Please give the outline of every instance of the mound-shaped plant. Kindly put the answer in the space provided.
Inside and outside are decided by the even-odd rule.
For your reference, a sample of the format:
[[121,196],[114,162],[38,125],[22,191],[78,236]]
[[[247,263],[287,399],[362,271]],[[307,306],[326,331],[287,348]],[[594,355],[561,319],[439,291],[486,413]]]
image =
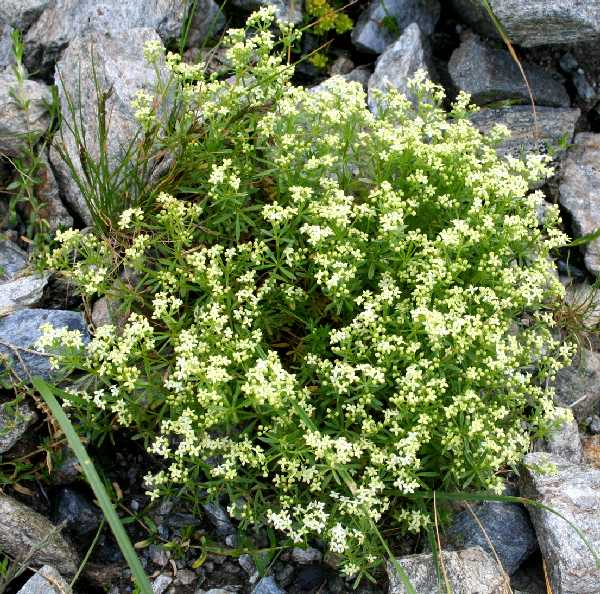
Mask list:
[[[558,213],[551,209],[542,228],[535,213],[542,194],[528,192],[530,183],[546,173],[543,157],[499,158],[495,149],[506,131],[483,136],[469,123],[468,97],[461,95],[448,114],[442,108],[443,90],[419,76],[411,83],[418,107],[393,90],[380,98],[378,114],[368,112],[362,86],[337,79],[320,93],[291,86],[286,54],[295,33],[283,26],[279,52],[269,11],[262,11],[249,19],[251,31],[228,31],[232,75],[225,81],[167,56],[173,77],[157,99],[141,95],[138,114],[155,143],[174,154],[174,165],[158,191],[150,188],[144,202],[126,209],[112,227],[84,234],[75,230],[59,234],[48,264],[73,278],[89,302],[106,294],[123,323],[98,327],[87,346],[65,330],[48,328],[39,346],[62,349],[54,361],[66,371],[85,371],[65,403],[94,437],[118,423],[140,434],[163,467],[146,479],[153,498],[169,491],[229,501],[229,512],[245,524],[269,524],[296,543],[323,537],[350,575],[367,569],[382,557],[378,531],[383,527],[417,531],[431,522],[424,502],[434,490],[502,490],[504,470],[518,464],[533,435],[545,430],[553,415],[552,392],[546,386],[569,350],[553,339],[551,307],[562,287],[549,272],[549,252],[566,240],[556,227]],[[156,107],[168,95],[174,106],[171,118],[163,122]],[[158,48],[148,48],[149,57],[160,62]]]

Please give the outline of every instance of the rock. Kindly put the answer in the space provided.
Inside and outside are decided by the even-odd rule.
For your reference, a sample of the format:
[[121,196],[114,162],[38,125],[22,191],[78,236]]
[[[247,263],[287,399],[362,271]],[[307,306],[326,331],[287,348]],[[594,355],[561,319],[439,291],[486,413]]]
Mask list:
[[600,416],[596,415],[591,416],[591,421],[589,425],[589,431],[594,435],[600,435]]
[[49,564],[56,568],[62,575],[71,576],[77,571],[78,563],[78,557],[71,545],[67,542],[50,521],[25,505],[8,496],[0,494],[0,549],[14,557],[33,551],[30,564],[34,566]]
[[3,454],[11,449],[25,433],[28,429],[37,419],[37,415],[35,411],[30,408],[28,404],[24,402],[17,404],[11,402],[0,405],[0,454]]
[[218,536],[222,538],[235,534],[236,530],[229,517],[229,516],[222,506],[217,503],[204,503],[202,506],[205,513],[210,523],[215,529]]
[[[524,459],[524,470],[521,474],[521,492],[524,497],[531,498],[558,512],[583,531],[591,546],[597,551],[600,547],[600,517],[598,513],[600,506],[600,470],[584,465],[575,465],[554,454],[530,453]],[[529,510],[546,564],[553,592],[557,594],[597,594],[600,590],[600,571],[586,545],[567,522],[555,514],[545,509],[530,506]]]
[[28,29],[34,21],[38,18],[48,5],[50,0],[2,0],[0,7],[0,21],[10,24],[14,28],[24,31]]
[[[538,548],[535,534],[526,509],[519,504],[490,501],[471,508],[483,527],[484,532],[468,510],[461,511],[454,519],[447,533],[449,543],[459,549],[479,547],[495,560],[494,550],[505,572],[510,575],[516,572],[524,561]],[[493,546],[493,551],[488,542],[488,537]]]
[[583,452],[583,456],[585,463],[592,465],[596,468],[600,468],[600,435],[593,435],[589,436],[584,436],[582,440]]
[[7,239],[2,239],[0,236],[0,281],[10,280],[18,273],[26,267],[28,259],[26,253],[13,242]]
[[[471,34],[465,36],[459,47],[453,52],[448,65],[451,82],[456,89],[470,93],[473,102],[481,105],[504,100],[515,100],[525,103],[530,103],[529,93],[518,66],[508,52],[503,49],[493,49],[486,45],[476,36]],[[522,64],[531,88],[536,104],[541,106],[570,107],[570,99],[563,85],[542,68],[531,63],[523,62]]]
[[320,562],[322,560],[323,556],[321,552],[313,547],[309,547],[305,548],[294,547],[291,552],[292,560],[296,563],[303,565]]
[[[90,340],[83,315],[79,312],[59,310],[32,309],[18,311],[0,319],[0,356],[6,356],[12,362],[10,371],[23,380],[27,380],[31,376],[39,375],[47,379],[51,377],[53,373],[47,356],[33,352],[36,342],[41,335],[40,328],[41,324],[49,323],[56,327],[66,327],[71,330],[78,330],[82,333],[84,342]],[[0,362],[0,372],[3,368]]]
[[64,485],[73,483],[82,477],[82,472],[78,459],[69,447],[65,447],[60,450],[60,458],[52,470],[49,479],[51,484],[56,485]]
[[576,464],[581,463],[583,459],[583,451],[577,423],[573,416],[571,409],[566,409],[558,407],[556,413],[565,416],[566,419],[562,424],[549,435],[539,451],[543,451],[558,455],[570,462]]
[[335,75],[326,79],[318,84],[309,88],[308,91],[317,93],[327,91],[332,83],[337,78],[341,78],[349,82],[359,82],[365,90],[367,89],[368,81],[371,76],[369,70],[363,67],[358,67],[349,73],[342,75]]
[[302,3],[298,0],[232,0],[233,6],[249,11],[253,11],[264,6],[274,6],[276,10],[277,19],[284,22],[290,22],[294,24],[300,24],[303,18]]
[[585,104],[592,106],[598,99],[598,94],[589,81],[583,70],[580,69],[572,75],[573,84],[577,92],[578,98]]
[[389,46],[377,60],[374,72],[368,82],[368,104],[371,111],[376,113],[378,104],[375,91],[384,92],[391,88],[399,90],[414,103],[417,99],[410,94],[407,84],[409,79],[420,69],[426,70],[429,78],[433,78],[432,55],[428,41],[415,22],[406,28],[396,42]]
[[[97,131],[97,99],[93,74],[94,68],[99,87],[103,90],[113,89],[106,103],[106,112],[111,114],[107,147],[109,167],[114,171],[126,149],[139,131],[139,126],[134,117],[134,109],[131,104],[138,91],[145,89],[151,92],[157,81],[154,68],[144,62],[143,47],[146,42],[160,42],[158,35],[152,29],[133,29],[109,36],[98,33],[91,33],[73,40],[57,65],[55,77],[62,111],[63,123],[59,136],[60,147],[70,158],[79,177],[84,178],[79,151],[72,129],[74,125],[80,127],[83,120],[85,128],[84,135],[89,158],[96,161],[99,157],[99,147]],[[84,198],[67,165],[54,146],[50,152],[50,159],[55,171],[62,194],[68,205],[87,224],[91,224],[92,219]],[[122,184],[123,192],[130,169],[126,168],[114,184]],[[71,101],[77,120],[73,122],[73,111],[68,108]]]
[[[459,551],[443,552],[444,565],[453,594],[506,594],[507,579],[501,572],[495,560],[479,548],[471,548]],[[404,557],[397,559],[407,574],[417,594],[443,594],[447,589],[438,583],[437,572],[432,554],[419,554]],[[405,594],[406,590],[393,564],[387,561],[387,570],[389,581],[389,594]]]
[[0,283],[0,316],[4,316],[22,309],[38,305],[42,299],[45,287],[47,286],[49,274],[33,274],[19,277]]
[[62,202],[60,195],[59,186],[45,151],[40,157],[42,165],[38,175],[41,181],[37,188],[37,196],[39,200],[43,205],[39,214],[48,224],[48,230],[51,235],[54,235],[58,229],[63,229],[72,228],[74,224],[74,220]]
[[285,594],[285,592],[279,588],[273,577],[269,576],[270,577],[265,577],[260,580],[250,594]]
[[504,155],[520,156],[526,152],[547,153],[549,147],[555,150],[563,143],[570,143],[573,137],[575,125],[581,114],[580,109],[541,107],[536,107],[536,119],[534,119],[531,107],[523,105],[496,109],[486,108],[474,113],[470,117],[472,123],[485,135],[489,133],[496,124],[506,125],[511,132],[511,137],[501,144],[498,150],[499,154]]
[[557,374],[555,388],[555,401],[558,405],[569,408],[577,419],[583,420],[595,411],[600,400],[600,354],[581,347],[579,353],[570,366],[561,369]]
[[156,545],[151,545],[148,549],[148,553],[149,557],[153,563],[161,567],[165,567],[169,561],[170,555],[163,547]]
[[0,73],[0,153],[11,156],[19,156],[28,146],[29,142],[34,142],[47,131],[50,121],[48,106],[52,101],[52,96],[50,90],[45,84],[30,80],[25,80],[20,83],[12,73],[5,71]]
[[329,76],[341,75],[345,75],[351,72],[355,67],[355,65],[351,58],[348,55],[342,54],[335,59],[332,63],[329,68]]
[[295,576],[294,584],[298,590],[305,592],[310,592],[318,589],[324,584],[327,578],[327,573],[326,568],[323,564],[317,563],[301,566]]
[[154,594],[163,594],[171,584],[173,581],[173,577],[166,575],[162,574],[155,578],[152,584],[152,589]]
[[[574,233],[578,236],[585,235],[594,231],[600,226],[600,134],[586,133],[578,133],[575,138],[574,144],[569,148],[563,169],[563,178],[559,188],[561,205],[568,211],[572,218]],[[600,272],[600,238],[585,244],[583,248],[585,264],[589,271],[596,275]]]
[[44,565],[39,571],[24,584],[17,594],[71,594],[72,590],[68,583],[64,580],[58,571],[49,565]]
[[58,500],[58,504],[54,519],[56,524],[64,525],[65,529],[71,533],[81,537],[86,537],[93,533],[97,530],[103,515],[100,510],[86,499],[83,495],[71,488],[64,488],[57,494]]
[[11,66],[15,63],[12,48],[12,41],[11,34],[13,30],[11,26],[4,22],[0,18],[0,71],[1,71]]
[[[566,0],[562,2],[551,0],[538,0],[534,2],[518,0],[488,0],[496,18],[501,22],[512,43],[526,47],[533,47],[543,45],[563,45],[586,42],[597,42],[600,38],[600,4],[594,1]],[[452,0],[455,10],[464,20],[482,34],[497,37],[498,32],[481,2],[470,0]]]
[[[64,49],[76,39],[91,33],[107,34],[118,36],[138,28],[142,28],[155,30],[165,42],[177,40],[182,32],[187,10],[187,3],[180,0],[103,0],[100,6],[96,0],[55,0],[49,4],[24,37],[26,62],[27,67],[32,70],[50,71]],[[196,28],[201,25],[209,29],[210,25],[203,22],[202,16],[215,18],[215,9],[210,0],[203,0],[198,7],[199,11],[195,20]],[[86,79],[82,70],[82,81]],[[197,34],[196,41],[201,38]]]
[[193,571],[185,569],[179,569],[175,577],[174,585],[180,585],[187,586],[192,584],[197,581],[198,577]]
[[225,26],[225,17],[219,5],[213,0],[198,0],[187,40],[189,46],[200,46],[208,39],[220,31]]
[[361,15],[356,23],[351,35],[352,41],[357,48],[363,51],[380,54],[397,39],[400,34],[411,24],[416,23],[426,37],[431,35],[439,19],[441,9],[438,0],[386,0],[384,4],[381,0],[372,0],[369,6]]

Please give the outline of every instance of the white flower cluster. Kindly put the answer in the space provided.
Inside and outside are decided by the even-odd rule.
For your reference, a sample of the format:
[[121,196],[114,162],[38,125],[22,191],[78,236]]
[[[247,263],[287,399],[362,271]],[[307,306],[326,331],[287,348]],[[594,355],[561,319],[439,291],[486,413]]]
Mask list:
[[[495,147],[505,130],[483,137],[468,121],[468,97],[461,94],[450,116],[441,108],[442,90],[419,75],[411,84],[421,101],[417,109],[400,94],[388,92],[376,115],[368,111],[362,86],[336,78],[321,94],[292,86],[284,54],[273,54],[272,12],[265,10],[252,18],[255,33],[230,29],[228,57],[234,76],[226,81],[178,69],[179,60],[170,57],[185,115],[201,128],[182,153],[180,187],[189,200],[161,192],[153,209],[124,211],[118,226],[137,231],[120,248],[65,235],[52,262],[97,289],[109,284],[101,279],[125,265],[140,273],[139,292],[127,298],[133,312],[122,329],[103,325],[83,352],[79,367],[90,372],[93,387],[85,404],[115,414],[119,422],[152,435],[150,451],[164,461],[164,468],[147,479],[153,498],[173,484],[188,484],[195,492],[201,482],[210,495],[230,494],[231,512],[244,522],[267,522],[298,544],[315,535],[325,536],[350,575],[381,557],[373,526],[390,522],[416,532],[430,521],[414,498],[436,489],[502,489],[501,471],[519,462],[532,434],[553,419],[552,392],[545,387],[570,352],[553,337],[552,303],[561,297],[562,287],[548,272],[548,254],[566,240],[557,228],[558,212],[551,209],[544,227],[538,225],[535,208],[542,196],[528,191],[531,181],[547,173],[544,159],[536,156],[521,160],[498,157]],[[76,245],[84,255],[74,263],[63,256]],[[285,28],[288,44],[295,35]]]

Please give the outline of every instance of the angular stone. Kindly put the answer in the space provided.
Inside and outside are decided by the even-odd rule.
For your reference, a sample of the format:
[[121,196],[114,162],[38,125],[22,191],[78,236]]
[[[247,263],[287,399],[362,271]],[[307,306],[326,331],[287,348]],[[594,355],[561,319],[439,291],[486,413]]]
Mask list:
[[202,505],[204,511],[209,521],[214,528],[218,536],[222,538],[235,534],[236,530],[229,517],[229,516],[223,507],[217,503],[207,503]]
[[58,184],[51,165],[45,152],[40,155],[41,163],[41,167],[38,176],[41,181],[37,189],[38,198],[43,205],[39,214],[48,224],[48,230],[51,235],[54,235],[58,229],[63,229],[72,228],[74,223],[73,218],[68,211],[62,201]]
[[[107,147],[109,167],[116,168],[122,156],[140,129],[131,103],[139,90],[147,89],[151,92],[157,81],[155,70],[143,60],[143,46],[148,41],[160,42],[158,35],[152,29],[134,29],[110,36],[98,33],[91,33],[73,40],[57,65],[55,79],[58,89],[63,120],[63,124],[55,142],[59,142],[61,149],[69,156],[79,177],[84,179],[78,146],[72,130],[73,126],[84,127],[81,133],[85,139],[89,159],[97,161],[99,157],[97,98],[93,76],[94,69],[101,91],[113,89],[106,103],[106,114],[110,113],[110,127],[108,132]],[[85,200],[67,165],[54,147],[49,154],[63,196],[69,206],[87,224],[91,224],[92,219]],[[127,183],[128,168],[115,183]],[[76,121],[69,107],[69,100],[73,104]]]
[[[600,549],[600,470],[584,465],[573,465],[557,455],[541,453],[530,453],[525,458],[521,479],[522,483],[521,492],[523,496],[533,499],[561,514],[581,530],[596,551]],[[557,594],[600,594],[600,570],[589,550],[576,532],[565,520],[548,510],[531,506],[529,510],[549,575],[553,592]]]
[[35,306],[39,304],[43,297],[44,290],[48,283],[48,274],[32,274],[34,275],[22,276],[0,283],[0,317],[26,308]]
[[[502,573],[495,560],[481,549],[476,547],[458,551],[443,551],[444,565],[453,594],[505,594],[507,590],[507,577]],[[444,585],[438,582],[438,575],[432,554],[419,554],[404,557],[397,559],[407,575],[417,594],[443,594],[447,591]],[[388,561],[386,565],[389,582],[388,594],[406,594],[407,591],[393,564]]]
[[12,42],[11,33],[13,29],[7,23],[0,21],[0,71],[14,64],[14,57],[12,49]]
[[27,581],[17,594],[71,594],[72,591],[69,585],[62,577],[58,571],[49,565],[44,565],[36,574]]
[[[482,105],[503,100],[515,100],[525,103],[530,103],[529,92],[518,66],[507,50],[501,49],[493,49],[482,42],[477,36],[470,34],[465,36],[460,46],[453,52],[448,65],[451,82],[456,89],[469,93],[474,103]],[[534,64],[523,62],[523,67],[531,88],[536,105],[558,107],[570,107],[570,99],[563,85],[545,70]]]
[[3,281],[11,279],[27,266],[27,254],[13,242],[7,239],[0,238],[0,281]]
[[173,577],[166,575],[162,574],[155,578],[152,584],[152,588],[153,594],[163,594],[172,583],[173,581]]
[[[89,341],[89,335],[83,315],[79,312],[59,310],[26,309],[8,315],[0,319],[0,356],[9,358],[11,372],[23,380],[29,379],[29,375],[34,376],[39,375],[45,378],[49,378],[54,374],[46,355],[40,354],[35,351],[35,343],[41,335],[40,326],[48,322],[55,327],[65,327],[71,330],[78,330],[82,333],[84,342]],[[3,371],[3,366],[0,362],[0,371]]]
[[220,31],[225,26],[225,17],[219,5],[213,0],[199,0],[196,4],[196,8],[188,36],[187,41],[189,46],[200,46],[206,40]]
[[316,563],[322,561],[323,555],[321,551],[313,547],[309,547],[305,548],[293,547],[291,555],[293,561],[301,565],[306,565],[312,563]]
[[27,30],[31,25],[41,14],[49,4],[49,0],[3,0],[0,4],[0,20],[9,24],[13,27],[22,31]]
[[511,132],[511,137],[504,142],[498,149],[499,154],[504,155],[520,156],[525,153],[535,152],[545,154],[549,148],[556,150],[562,143],[570,143],[573,137],[575,125],[581,114],[580,109],[541,107],[536,107],[536,116],[534,120],[531,106],[523,105],[497,109],[485,108],[469,116],[471,121],[484,135],[489,133],[495,125],[499,124],[507,126]]
[[426,70],[429,78],[433,77],[432,55],[429,43],[415,22],[406,28],[396,42],[389,46],[377,60],[374,72],[368,82],[368,105],[372,112],[376,112],[378,104],[374,91],[385,91],[391,88],[399,90],[414,102],[415,98],[411,96],[407,84],[410,78],[420,69]]
[[557,413],[566,417],[566,420],[556,429],[550,434],[543,444],[541,451],[543,451],[558,455],[567,461],[576,464],[583,462],[583,450],[577,423],[573,416],[571,409],[564,409],[558,406]]
[[[523,506],[516,504],[490,501],[471,508],[484,530],[479,525],[469,510],[462,511],[455,517],[447,533],[448,540],[453,546],[461,549],[479,547],[495,560],[494,550],[505,572],[510,575],[516,572],[524,561],[538,548],[535,533],[527,512]],[[493,551],[489,545],[488,538],[493,546]]]
[[352,41],[360,50],[373,53],[380,54],[397,39],[400,34],[412,23],[417,24],[426,37],[431,35],[439,19],[441,10],[438,0],[372,0],[369,6],[360,16],[351,34]]
[[261,579],[257,584],[253,590],[251,594],[286,594],[277,584],[273,577],[269,576]]
[[57,525],[64,525],[65,529],[71,533],[81,537],[88,536],[96,531],[102,518],[102,513],[99,507],[94,505],[86,499],[83,495],[71,488],[64,488],[57,494],[58,504],[55,515],[53,519]]
[[0,405],[0,455],[10,450],[26,432],[31,425],[36,421],[37,415],[35,411],[31,409],[25,401],[17,405],[6,403]]
[[573,413],[576,419],[582,420],[594,413],[600,398],[600,354],[581,347],[579,353],[570,366],[561,369],[557,374],[555,388],[555,401],[558,405],[569,408]]
[[62,51],[77,38],[95,32],[116,35],[138,28],[147,28],[155,30],[166,41],[177,40],[181,32],[187,10],[187,3],[180,0],[103,0],[101,4],[94,0],[56,0],[49,4],[24,37],[26,52],[26,64],[31,71],[38,70],[45,72],[50,70],[59,58]]
[[[561,205],[568,211],[572,218],[574,233],[578,236],[585,235],[594,231],[600,227],[600,134],[586,133],[578,133],[575,138],[574,144],[569,149],[563,168],[563,178],[559,188]],[[587,243],[583,247],[585,264],[589,271],[596,275],[600,272],[600,238]]]
[[0,548],[13,557],[32,551],[31,565],[36,566],[48,564],[54,566],[63,576],[72,575],[77,571],[78,563],[78,556],[74,549],[64,538],[50,521],[40,514],[9,496],[0,494]]
[[[597,42],[600,38],[600,4],[594,0],[566,0],[559,2],[552,0],[525,1],[521,0],[488,0],[496,17],[502,24],[512,42],[525,47],[533,47],[543,45],[562,45],[586,42]],[[498,32],[481,2],[476,0],[451,0],[457,12],[468,23],[483,35],[498,37]]]
[[0,73],[0,153],[11,156],[19,156],[28,147],[28,138],[33,143],[47,131],[50,122],[48,107],[52,100],[52,96],[50,90],[45,84],[30,80],[25,80],[20,83],[12,73],[5,71]]

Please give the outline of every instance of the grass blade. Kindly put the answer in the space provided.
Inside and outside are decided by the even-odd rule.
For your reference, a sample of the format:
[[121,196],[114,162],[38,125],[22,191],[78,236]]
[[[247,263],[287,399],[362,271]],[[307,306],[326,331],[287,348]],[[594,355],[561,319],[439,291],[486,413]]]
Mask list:
[[142,594],[154,594],[149,581],[108,495],[106,490],[91,460],[73,427],[53,393],[53,388],[40,377],[35,377],[32,382],[34,387],[41,395],[65,434],[69,444],[79,461],[85,476],[93,490],[99,504],[109,524],[122,553],[126,560],[139,589]]

